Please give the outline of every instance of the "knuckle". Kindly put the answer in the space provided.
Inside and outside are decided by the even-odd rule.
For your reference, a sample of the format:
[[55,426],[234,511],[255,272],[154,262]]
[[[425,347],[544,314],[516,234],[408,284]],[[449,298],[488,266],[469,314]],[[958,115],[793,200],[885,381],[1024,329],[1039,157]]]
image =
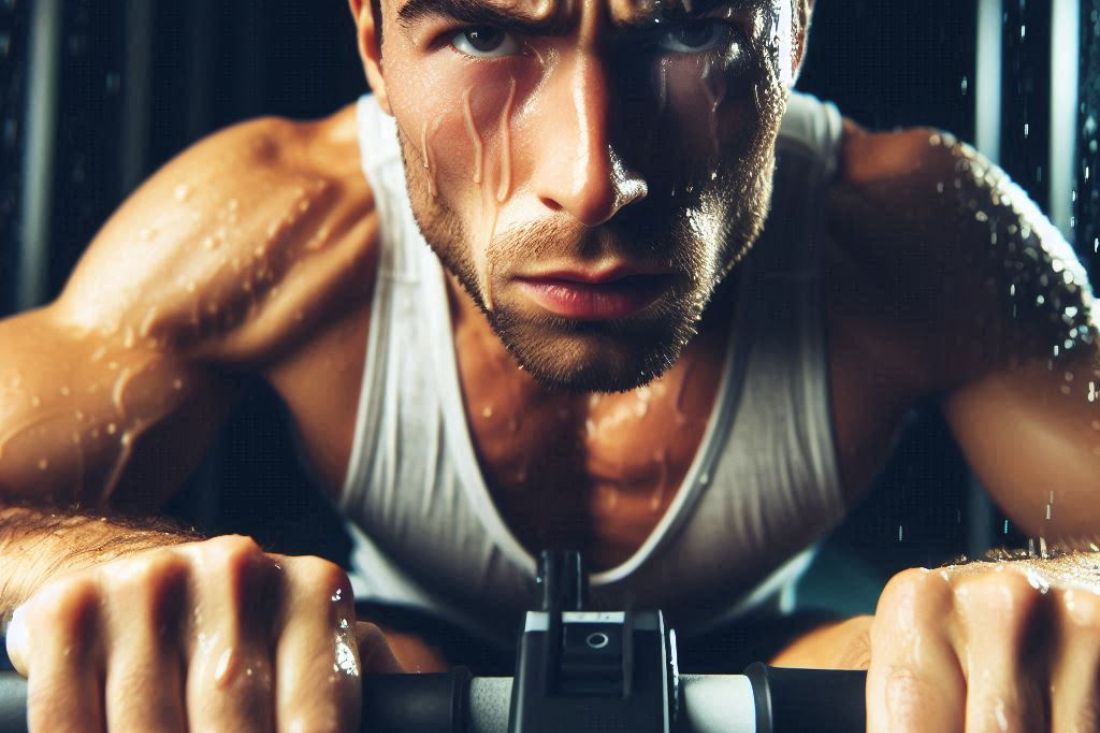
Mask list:
[[988,624],[1017,626],[1027,622],[1042,597],[1023,574],[1015,572],[983,572],[964,577],[954,586],[954,600],[956,607],[970,618]]
[[203,543],[203,548],[205,552],[216,560],[228,562],[246,562],[263,553],[262,549],[255,540],[250,537],[241,535],[225,535],[210,539]]
[[112,571],[112,585],[127,597],[138,599],[144,598],[156,600],[177,590],[185,579],[186,568],[178,558],[168,553],[158,552],[132,560],[120,569]]
[[306,556],[295,559],[295,566],[296,574],[303,589],[307,592],[314,592],[324,595],[326,599],[337,594],[339,590],[342,597],[350,597],[350,582],[345,571],[339,566],[325,559],[313,556]]
[[32,601],[31,612],[27,614],[28,622],[35,618],[54,633],[64,633],[71,630],[80,630],[90,623],[100,604],[101,596],[98,583],[92,577],[83,574],[55,581],[44,587],[35,595]]
[[260,568],[259,560],[265,556],[262,549],[252,538],[234,535],[214,538],[203,544],[201,560],[201,572],[236,582],[249,578]]
[[371,645],[380,644],[389,644],[381,627],[374,623],[368,622],[358,622],[358,634],[363,643]]
[[1095,638],[1100,636],[1100,596],[1090,591],[1078,589],[1068,589],[1061,595],[1062,615],[1066,618],[1071,629],[1076,633],[1083,633]]
[[940,611],[948,597],[949,585],[940,574],[923,568],[915,568],[903,571],[892,578],[885,587],[880,598],[876,616],[889,620],[915,624],[928,615]]

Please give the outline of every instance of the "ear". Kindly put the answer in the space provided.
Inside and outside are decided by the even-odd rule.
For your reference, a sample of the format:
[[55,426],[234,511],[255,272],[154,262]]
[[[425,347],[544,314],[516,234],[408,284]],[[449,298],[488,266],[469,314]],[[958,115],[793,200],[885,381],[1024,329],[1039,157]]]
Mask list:
[[370,0],[349,0],[349,4],[355,22],[359,52],[370,88],[382,109],[388,114],[392,114],[386,91],[386,86],[382,71],[381,38],[381,18],[375,18],[375,4]]
[[808,36],[810,28],[815,0],[792,0],[797,23],[796,30],[797,36],[795,37],[792,80],[792,87],[799,77],[805,58],[808,41]]

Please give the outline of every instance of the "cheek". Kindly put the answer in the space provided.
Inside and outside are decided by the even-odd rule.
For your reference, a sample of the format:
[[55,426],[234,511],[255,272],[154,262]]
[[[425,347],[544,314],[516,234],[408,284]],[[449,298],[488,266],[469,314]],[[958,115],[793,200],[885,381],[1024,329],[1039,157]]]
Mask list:
[[404,68],[395,67],[393,77],[410,80],[390,93],[395,118],[404,135],[418,151],[420,165],[428,175],[432,195],[441,197],[457,210],[475,204],[483,198],[500,202],[510,194],[512,185],[513,118],[524,83],[521,75],[500,65],[475,70],[449,57],[450,52],[442,49],[433,57]]
[[675,149],[678,157],[696,161],[716,162],[720,158],[740,155],[747,141],[753,139],[762,122],[762,110],[759,102],[760,92],[755,75],[745,72],[744,63],[739,57],[722,59],[714,57],[685,60],[669,64],[667,72],[667,118],[666,135],[670,135],[666,149]]

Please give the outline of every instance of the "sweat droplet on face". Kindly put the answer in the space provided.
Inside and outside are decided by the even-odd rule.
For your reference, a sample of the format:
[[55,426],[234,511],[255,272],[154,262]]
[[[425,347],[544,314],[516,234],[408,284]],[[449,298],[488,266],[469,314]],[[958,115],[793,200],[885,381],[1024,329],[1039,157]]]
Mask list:
[[708,109],[709,131],[712,148],[712,154],[717,157],[720,152],[719,125],[718,112],[727,92],[727,83],[725,74],[720,70],[715,73],[713,60],[708,59],[700,76],[700,82],[702,90],[708,101]]
[[482,183],[483,173],[484,146],[473,115],[472,100],[473,88],[465,90],[463,97],[463,111],[466,128],[474,154],[473,183],[478,184]]
[[438,197],[438,175],[432,146],[434,135],[438,128],[440,119],[438,118],[431,123],[425,120],[421,133],[421,138],[423,165],[428,173],[429,194],[433,199]]
[[516,81],[514,77],[510,81],[509,94],[501,115],[500,128],[500,181],[496,197],[497,203],[504,203],[510,195],[511,191],[512,171],[511,144],[511,113],[516,91]]

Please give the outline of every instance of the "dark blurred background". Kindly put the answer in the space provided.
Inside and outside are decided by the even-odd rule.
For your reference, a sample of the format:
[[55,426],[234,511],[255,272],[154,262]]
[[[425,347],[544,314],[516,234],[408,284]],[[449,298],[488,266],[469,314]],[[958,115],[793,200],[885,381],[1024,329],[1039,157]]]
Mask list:
[[[344,0],[0,0],[0,315],[53,298],[93,234],[125,196],[146,176],[196,139],[231,123],[262,114],[306,118],[328,115],[366,91]],[[818,0],[809,56],[799,88],[837,102],[846,115],[871,128],[929,125],[951,130],[1001,163],[1055,219],[1093,268],[1100,224],[1100,190],[1090,175],[1097,161],[1096,127],[1100,104],[1100,0],[910,0]],[[927,404],[912,412],[904,439],[872,496],[830,540],[798,593],[798,605],[847,612],[869,612],[885,579],[901,567],[938,564],[960,553],[979,553],[991,545],[1027,543],[992,507],[965,467],[936,408]],[[257,384],[174,512],[211,530],[244,529],[280,550],[319,552],[341,561],[346,541],[293,460],[294,443],[277,401]]]

